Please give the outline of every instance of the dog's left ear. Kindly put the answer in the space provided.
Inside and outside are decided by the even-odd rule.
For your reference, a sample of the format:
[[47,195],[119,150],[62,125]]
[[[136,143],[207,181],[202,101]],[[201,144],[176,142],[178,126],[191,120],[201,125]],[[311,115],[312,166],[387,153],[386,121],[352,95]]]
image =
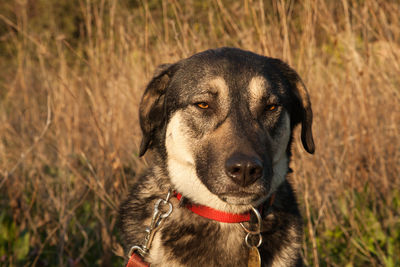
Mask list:
[[141,126],[143,136],[140,148],[139,156],[143,156],[154,140],[156,130],[161,127],[166,118],[164,103],[165,93],[174,71],[175,64],[164,64],[157,67],[152,79],[147,86],[141,100],[139,111],[140,126]]
[[312,111],[311,104],[308,92],[303,82],[297,73],[295,73],[295,79],[291,81],[293,94],[297,99],[298,107],[296,111],[299,116],[300,114],[301,128],[302,126],[301,133],[301,137],[302,143],[306,151],[312,154],[315,152],[315,146],[313,138],[312,129],[312,123],[313,115]]
[[294,107],[291,113],[291,120],[294,125],[301,122],[301,138],[303,146],[308,153],[313,154],[315,150],[315,146],[313,138],[312,129],[312,123],[313,115],[309,95],[305,85],[299,75],[290,67],[285,63],[277,59],[278,66],[283,76],[287,81],[290,88],[293,100]]

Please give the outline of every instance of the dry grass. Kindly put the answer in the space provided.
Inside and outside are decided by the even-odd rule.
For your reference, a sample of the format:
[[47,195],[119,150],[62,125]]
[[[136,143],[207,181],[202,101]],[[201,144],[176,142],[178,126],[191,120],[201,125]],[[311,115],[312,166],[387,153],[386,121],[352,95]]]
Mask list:
[[234,46],[282,59],[294,67],[303,78],[310,92],[315,116],[314,133],[317,149],[315,156],[307,155],[297,141],[294,146],[294,174],[291,178],[296,186],[305,221],[304,259],[307,264],[317,266],[400,266],[400,141],[399,137],[400,113],[400,6],[399,1],[348,0],[268,1],[242,0],[179,1],[175,0],[147,1],[76,0],[72,1],[15,1],[0,4],[0,171],[0,266],[52,266],[121,265],[120,250],[116,225],[117,209],[135,175],[147,164],[137,156],[140,133],[137,123],[137,107],[144,86],[157,64],[175,61],[204,49],[221,46]]

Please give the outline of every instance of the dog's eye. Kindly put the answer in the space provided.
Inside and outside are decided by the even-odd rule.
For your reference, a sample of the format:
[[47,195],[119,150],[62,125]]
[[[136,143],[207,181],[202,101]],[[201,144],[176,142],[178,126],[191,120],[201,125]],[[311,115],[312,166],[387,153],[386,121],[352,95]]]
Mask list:
[[267,111],[275,111],[277,109],[278,105],[274,104],[270,105],[267,105],[266,108]]
[[204,102],[203,102],[196,103],[197,106],[202,109],[208,109],[209,107],[208,103]]

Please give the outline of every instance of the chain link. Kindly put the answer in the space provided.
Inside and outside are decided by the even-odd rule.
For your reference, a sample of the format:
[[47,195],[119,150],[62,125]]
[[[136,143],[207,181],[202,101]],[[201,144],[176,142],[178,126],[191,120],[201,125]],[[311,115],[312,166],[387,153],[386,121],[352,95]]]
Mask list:
[[[262,220],[261,216],[259,212],[256,208],[252,207],[251,211],[255,214],[257,219],[257,223],[255,229],[255,230],[248,228],[243,224],[245,223],[240,223],[240,224],[247,234],[245,238],[245,242],[248,247],[250,248],[254,247],[258,248],[262,243],[261,226]],[[258,242],[254,242],[254,239],[252,238],[248,238],[251,236],[257,236],[258,238]]]
[[171,195],[171,190],[169,190],[167,195],[165,199],[161,199],[161,198],[157,200],[154,206],[153,214],[150,226],[147,226],[145,230],[146,234],[143,245],[136,245],[132,246],[129,252],[129,258],[136,250],[142,256],[147,255],[151,247],[152,242],[156,232],[159,229],[166,218],[169,217],[172,212],[173,208],[172,203],[169,202]]

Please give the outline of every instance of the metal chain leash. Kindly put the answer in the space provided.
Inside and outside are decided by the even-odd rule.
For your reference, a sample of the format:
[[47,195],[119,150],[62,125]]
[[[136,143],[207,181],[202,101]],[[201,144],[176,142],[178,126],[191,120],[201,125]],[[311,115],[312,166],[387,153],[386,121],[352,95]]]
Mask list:
[[145,230],[146,231],[146,235],[144,240],[143,245],[136,245],[132,246],[129,252],[129,257],[136,251],[143,257],[148,254],[151,247],[151,244],[156,233],[159,229],[166,218],[169,217],[172,212],[173,208],[172,203],[169,201],[171,197],[171,190],[169,190],[167,195],[165,199],[161,199],[161,198],[157,200],[154,206],[153,214],[150,226],[147,226]]

